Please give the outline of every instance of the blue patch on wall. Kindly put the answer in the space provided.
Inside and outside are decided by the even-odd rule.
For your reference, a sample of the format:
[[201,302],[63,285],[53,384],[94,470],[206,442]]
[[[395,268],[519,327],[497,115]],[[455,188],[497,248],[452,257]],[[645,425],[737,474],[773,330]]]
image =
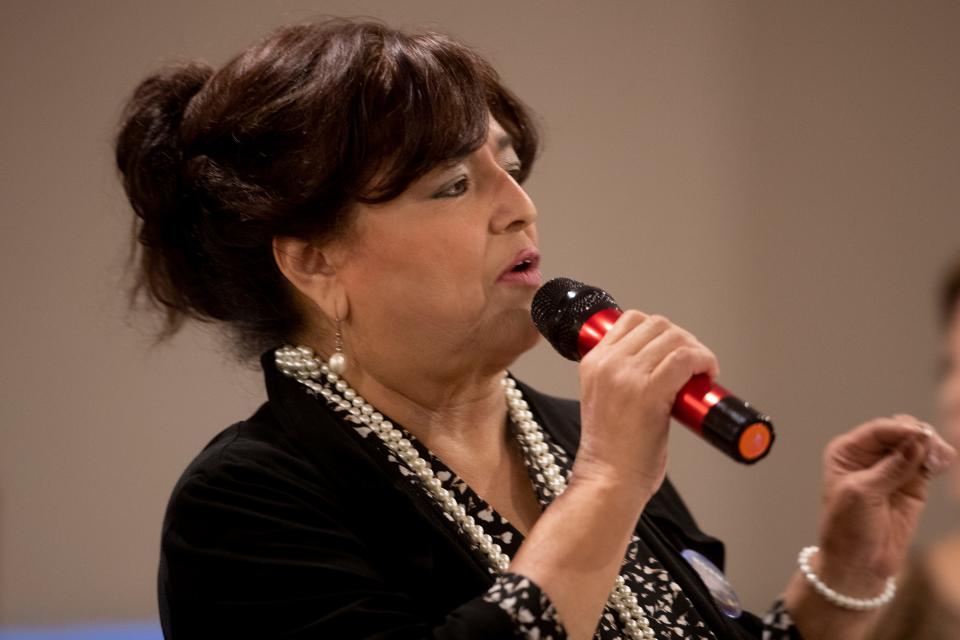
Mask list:
[[0,628],[0,640],[163,640],[162,632],[158,622],[136,622],[93,625],[87,624],[51,627],[53,626],[14,627]]

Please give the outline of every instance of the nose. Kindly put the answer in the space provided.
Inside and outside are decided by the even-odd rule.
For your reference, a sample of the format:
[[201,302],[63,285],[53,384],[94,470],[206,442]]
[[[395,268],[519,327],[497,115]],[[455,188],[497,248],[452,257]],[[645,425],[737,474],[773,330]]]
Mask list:
[[537,214],[536,207],[526,192],[509,173],[502,169],[498,168],[497,185],[493,195],[494,210],[490,222],[492,232],[498,234],[519,232],[536,222]]

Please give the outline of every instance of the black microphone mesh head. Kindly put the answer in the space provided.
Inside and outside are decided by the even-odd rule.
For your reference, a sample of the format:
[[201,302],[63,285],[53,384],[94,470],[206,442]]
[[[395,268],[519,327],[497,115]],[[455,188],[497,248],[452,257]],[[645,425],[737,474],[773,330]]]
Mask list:
[[612,296],[603,290],[569,278],[560,277],[550,280],[539,289],[532,302],[531,313],[533,322],[541,333],[561,355],[575,361],[580,361],[578,342],[580,330],[584,322],[597,312],[609,308],[619,308]]

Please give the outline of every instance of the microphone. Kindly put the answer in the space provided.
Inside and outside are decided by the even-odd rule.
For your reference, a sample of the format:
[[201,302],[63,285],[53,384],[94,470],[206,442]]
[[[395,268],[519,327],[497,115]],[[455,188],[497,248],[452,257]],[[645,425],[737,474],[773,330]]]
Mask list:
[[[771,449],[775,436],[771,419],[711,380],[705,373],[693,377],[679,392],[672,409],[672,416],[731,458],[743,464],[754,464],[766,456]],[[562,356],[577,362],[598,343],[623,312],[610,294],[603,290],[568,278],[554,278],[540,288],[533,299],[531,313],[534,323],[542,334]]]

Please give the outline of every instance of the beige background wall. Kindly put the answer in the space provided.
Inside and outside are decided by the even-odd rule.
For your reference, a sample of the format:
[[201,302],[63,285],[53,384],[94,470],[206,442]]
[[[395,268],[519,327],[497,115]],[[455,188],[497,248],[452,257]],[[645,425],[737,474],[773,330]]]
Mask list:
[[[125,313],[121,291],[129,220],[111,165],[110,139],[121,101],[139,79],[162,62],[186,55],[219,62],[277,24],[327,13],[375,15],[399,26],[434,24],[485,50],[509,82],[543,117],[547,146],[528,189],[539,207],[547,274],[568,274],[607,287],[625,304],[666,314],[698,333],[721,357],[724,382],[775,416],[781,436],[773,456],[756,468],[736,467],[678,427],[672,445],[671,474],[704,526],[728,541],[729,572],[749,607],[764,608],[788,576],[798,547],[815,540],[819,451],[829,436],[874,414],[903,410],[931,418],[936,340],[933,285],[947,259],[960,251],[960,181],[957,176],[960,87],[960,2],[578,2],[308,1],[6,2],[0,7],[0,130],[2,331],[4,356],[0,365],[0,618],[3,624],[155,616],[154,580],[160,521],[168,492],[187,461],[222,427],[248,414],[263,399],[258,374],[232,364],[211,334],[191,329],[165,348],[149,350],[149,326]],[[542,346],[515,367],[522,376],[549,392],[576,393],[576,370]],[[923,540],[955,524],[956,507],[947,505],[941,485],[923,524]]]

